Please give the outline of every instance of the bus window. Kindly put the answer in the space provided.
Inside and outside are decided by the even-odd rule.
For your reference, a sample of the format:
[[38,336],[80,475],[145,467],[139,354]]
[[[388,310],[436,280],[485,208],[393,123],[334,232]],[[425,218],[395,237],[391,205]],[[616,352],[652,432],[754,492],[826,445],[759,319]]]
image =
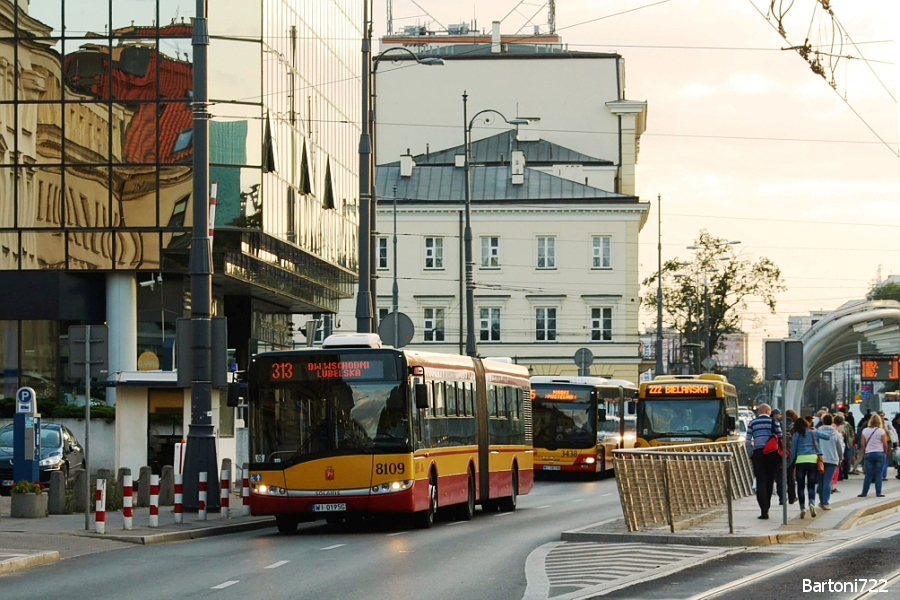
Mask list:
[[433,382],[434,388],[434,415],[438,417],[445,416],[444,391],[444,382],[440,381]]
[[495,385],[488,385],[488,408],[489,416],[495,417],[498,413],[497,408],[497,391]]
[[446,407],[448,416],[457,416],[458,412],[457,403],[456,382],[446,382]]

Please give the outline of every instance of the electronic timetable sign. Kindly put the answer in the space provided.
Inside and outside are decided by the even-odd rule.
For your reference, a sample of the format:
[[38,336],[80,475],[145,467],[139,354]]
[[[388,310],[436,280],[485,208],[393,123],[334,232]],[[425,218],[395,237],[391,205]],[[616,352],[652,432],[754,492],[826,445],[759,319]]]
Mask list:
[[890,381],[900,379],[900,355],[860,355],[860,378],[864,381]]
[[258,374],[271,383],[307,381],[350,381],[354,380],[375,381],[393,381],[397,379],[396,359],[392,356],[372,354],[366,355],[355,354],[329,355],[301,355],[277,355],[258,359]]
[[669,383],[654,383],[647,385],[645,394],[647,398],[668,397],[716,397],[716,388],[714,384],[690,382],[681,383],[675,382]]
[[532,399],[553,402],[587,402],[590,398],[591,388],[587,388],[567,387],[555,385],[532,385]]

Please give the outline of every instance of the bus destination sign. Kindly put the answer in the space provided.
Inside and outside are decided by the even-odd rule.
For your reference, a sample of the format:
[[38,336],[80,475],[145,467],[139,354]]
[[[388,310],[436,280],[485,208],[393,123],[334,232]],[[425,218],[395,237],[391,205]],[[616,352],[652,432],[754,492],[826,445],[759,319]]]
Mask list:
[[553,386],[535,385],[532,390],[532,400],[541,400],[551,402],[584,402],[589,400],[590,396],[590,388],[565,388]]
[[669,383],[651,384],[646,387],[646,398],[661,397],[681,397],[685,396],[698,397],[716,397],[716,389],[715,385],[711,384],[691,382],[692,383],[681,383],[673,382]]
[[900,379],[900,355],[860,355],[860,378],[864,381],[894,381]]
[[386,374],[394,372],[392,357],[372,356],[332,356],[276,356],[260,366],[268,381],[276,382],[338,380],[380,380],[385,378]]

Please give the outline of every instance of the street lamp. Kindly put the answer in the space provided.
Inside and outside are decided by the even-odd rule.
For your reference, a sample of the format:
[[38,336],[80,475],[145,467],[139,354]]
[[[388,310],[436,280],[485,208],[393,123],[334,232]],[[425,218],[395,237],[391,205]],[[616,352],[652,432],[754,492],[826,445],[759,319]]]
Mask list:
[[662,333],[663,317],[662,302],[663,304],[662,281],[662,257],[661,234],[661,195],[658,195],[658,275],[657,298],[657,323],[656,356],[655,376],[663,375],[663,360],[662,356],[663,350]]
[[393,47],[378,54],[370,61],[371,31],[366,18],[367,37],[363,39],[362,108],[362,128],[359,147],[359,192],[360,196],[358,245],[359,253],[359,283],[356,309],[357,333],[370,333],[374,331],[373,320],[375,313],[374,300],[376,296],[375,267],[374,263],[376,254],[375,223],[376,202],[374,190],[374,181],[371,175],[375,153],[375,94],[369,91],[370,77],[369,68],[371,63],[371,79],[374,79],[379,63],[388,53],[397,51],[408,54],[420,65],[444,65],[443,59],[438,57],[419,58],[414,52],[402,47]]
[[465,160],[464,161],[465,185],[465,217],[464,234],[466,311],[466,354],[471,357],[475,357],[477,353],[474,330],[474,293],[472,245],[471,214],[470,161],[471,129],[476,119],[481,115],[487,113],[493,113],[501,118],[508,124],[515,125],[528,124],[531,119],[521,118],[507,119],[502,113],[493,109],[484,109],[475,114],[471,119],[467,121],[467,94],[465,91],[462,96],[463,102]]

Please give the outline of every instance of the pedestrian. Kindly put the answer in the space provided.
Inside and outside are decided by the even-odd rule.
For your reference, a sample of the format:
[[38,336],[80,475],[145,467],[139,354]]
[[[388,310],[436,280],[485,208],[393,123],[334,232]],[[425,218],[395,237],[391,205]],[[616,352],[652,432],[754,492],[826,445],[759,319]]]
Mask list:
[[847,449],[851,447],[848,438],[846,424],[843,413],[838,412],[834,417],[834,427],[841,436],[842,444],[842,452],[838,467],[835,472],[832,482],[832,493],[838,492],[836,485],[838,480],[847,479],[844,471],[847,465]]
[[861,465],[864,473],[865,469],[864,454],[862,443],[862,431],[868,426],[868,422],[870,415],[869,410],[865,415],[863,415],[857,428],[856,443],[856,451],[854,457],[854,464],[851,473],[858,474],[858,469]]
[[795,480],[795,464],[792,459],[792,437],[795,430],[794,425],[799,417],[797,413],[791,409],[787,409],[786,414],[789,428],[787,434],[788,467],[786,479],[789,503],[793,504],[797,502],[797,498]]
[[792,449],[791,462],[795,469],[796,479],[796,494],[799,499],[800,507],[800,518],[804,520],[807,510],[806,498],[809,498],[809,508],[812,517],[816,517],[815,501],[817,470],[817,458],[818,452],[816,442],[808,423],[806,419],[801,418],[796,420],[794,424],[791,445]]
[[[883,426],[889,437],[889,443],[883,475],[883,480],[887,481],[888,471],[889,467],[894,463],[893,458],[893,449],[898,446],[898,433],[890,422],[886,420],[884,411],[879,411],[878,413],[882,420]],[[900,473],[900,467],[898,467],[898,473]]]
[[833,425],[833,416],[829,413],[825,413],[822,417],[822,426],[812,432],[817,441],[818,452],[822,455],[825,466],[824,472],[818,474],[819,507],[825,510],[831,510],[830,501],[833,477],[843,454],[842,436]]
[[768,519],[771,500],[774,489],[774,483],[781,457],[778,452],[763,453],[763,449],[771,437],[781,435],[782,431],[779,423],[770,416],[771,408],[768,404],[763,403],[758,406],[759,415],[750,422],[747,432],[747,439],[748,447],[751,451],[751,458],[757,485],[756,494],[758,503],[761,513],[758,519]]
[[847,423],[855,430],[855,419],[847,404],[842,404],[841,409]]
[[841,475],[840,479],[844,480],[848,479],[852,464],[856,446],[856,431],[854,426],[847,419],[847,414],[840,414],[835,416],[835,422],[837,427],[839,416],[844,422],[840,424],[840,428],[843,432],[845,443],[845,450],[841,468]]
[[875,414],[870,416],[866,427],[860,436],[861,447],[864,454],[865,474],[862,492],[859,497],[867,497],[870,484],[874,483],[877,497],[885,497],[881,492],[883,478],[882,475],[888,449],[888,434],[882,427],[880,415]]

